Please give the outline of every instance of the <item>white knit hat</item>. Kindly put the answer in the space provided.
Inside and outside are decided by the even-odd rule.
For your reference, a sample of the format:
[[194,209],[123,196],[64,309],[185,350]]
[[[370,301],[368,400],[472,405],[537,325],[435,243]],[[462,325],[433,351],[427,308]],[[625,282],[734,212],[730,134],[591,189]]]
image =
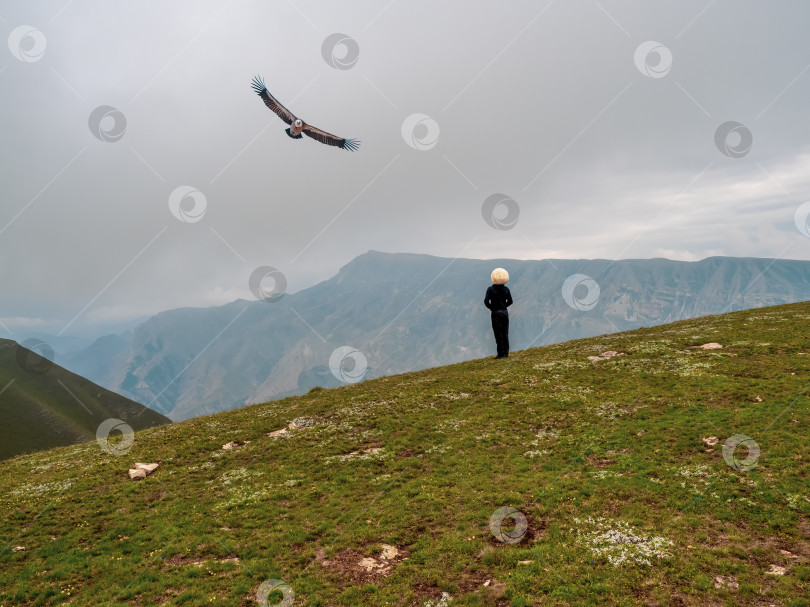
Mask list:
[[491,280],[493,284],[505,285],[509,279],[509,274],[505,269],[501,268],[497,268],[492,271],[491,276]]

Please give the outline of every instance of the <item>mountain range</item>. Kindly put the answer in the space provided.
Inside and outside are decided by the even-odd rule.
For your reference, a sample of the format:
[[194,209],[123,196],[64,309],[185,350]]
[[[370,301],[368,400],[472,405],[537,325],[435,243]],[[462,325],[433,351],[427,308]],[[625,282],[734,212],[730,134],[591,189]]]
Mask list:
[[512,351],[730,311],[810,300],[810,262],[780,259],[712,257],[690,263],[665,259],[613,260],[565,260],[453,259],[424,255],[370,251],[345,264],[334,277],[305,290],[266,301],[239,300],[219,307],[174,309],[154,315],[127,334],[103,336],[83,350],[57,358],[61,364],[75,372],[177,420],[302,393],[317,386],[331,387],[354,381],[456,363],[496,353],[484,298],[491,270],[499,266],[508,269],[514,304],[510,309],[510,337]]

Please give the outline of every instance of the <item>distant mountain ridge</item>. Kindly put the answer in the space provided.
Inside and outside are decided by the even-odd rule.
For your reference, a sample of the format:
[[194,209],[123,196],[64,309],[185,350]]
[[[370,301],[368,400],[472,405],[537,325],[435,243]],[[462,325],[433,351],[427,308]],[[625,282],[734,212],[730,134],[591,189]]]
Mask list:
[[86,349],[65,359],[63,365],[177,420],[300,393],[318,385],[328,387],[342,384],[329,365],[333,352],[344,345],[358,350],[367,363],[366,379],[444,365],[495,354],[488,313],[482,302],[492,268],[500,266],[507,268],[515,303],[510,310],[510,341],[514,350],[731,311],[810,300],[810,261],[717,257],[691,262],[656,259],[622,260],[484,260],[443,258],[427,255],[370,251],[349,262],[332,278],[272,303],[240,300],[214,308],[182,308],[159,313],[137,327],[130,341],[113,336],[101,338]]
[[38,351],[24,348],[12,340],[0,339],[0,444],[0,460],[23,453],[94,440],[99,426],[109,418],[126,422],[133,431],[170,422],[168,418],[133,401],[100,386],[51,362]]

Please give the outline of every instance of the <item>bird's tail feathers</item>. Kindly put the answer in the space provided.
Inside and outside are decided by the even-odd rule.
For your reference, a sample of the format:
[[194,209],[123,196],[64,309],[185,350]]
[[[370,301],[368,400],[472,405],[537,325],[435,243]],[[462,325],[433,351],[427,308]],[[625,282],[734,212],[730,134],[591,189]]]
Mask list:
[[295,139],[300,139],[304,136],[302,134],[294,135],[291,134],[291,130],[292,129],[289,128],[285,129],[285,131],[288,136]]

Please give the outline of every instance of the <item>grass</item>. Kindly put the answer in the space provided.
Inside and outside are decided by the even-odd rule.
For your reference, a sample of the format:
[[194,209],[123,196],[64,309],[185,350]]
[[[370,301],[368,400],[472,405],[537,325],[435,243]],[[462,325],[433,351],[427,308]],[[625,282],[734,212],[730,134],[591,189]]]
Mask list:
[[[810,372],[809,302],[708,317],[512,353],[507,360],[484,359],[345,386],[140,431],[129,454],[119,457],[103,452],[95,442],[0,461],[0,605],[258,605],[257,591],[268,580],[281,580],[264,604],[282,604],[286,584],[295,593],[294,605],[500,606],[555,605],[810,605],[810,484],[807,473]],[[750,436],[762,450],[753,464],[745,443],[726,462],[722,444],[733,435]],[[143,481],[129,481],[126,470],[136,461],[162,463],[155,473]],[[626,354],[593,363],[586,358],[609,349]],[[358,564],[365,557],[381,564],[370,572]],[[724,344],[718,351],[695,348],[708,341]],[[276,437],[266,436],[298,419],[295,427]],[[398,548],[398,557],[382,559],[387,545]],[[231,450],[220,449],[229,440],[242,443]],[[702,439],[719,438],[711,448]]]
[[[171,422],[168,418],[129,399],[101,387],[53,363],[36,348],[32,351],[10,340],[0,338],[0,419],[4,420],[0,434],[0,460],[53,447],[75,444],[95,438],[97,429],[102,421],[110,418],[124,420],[135,430]],[[122,435],[119,428],[114,434]]]

